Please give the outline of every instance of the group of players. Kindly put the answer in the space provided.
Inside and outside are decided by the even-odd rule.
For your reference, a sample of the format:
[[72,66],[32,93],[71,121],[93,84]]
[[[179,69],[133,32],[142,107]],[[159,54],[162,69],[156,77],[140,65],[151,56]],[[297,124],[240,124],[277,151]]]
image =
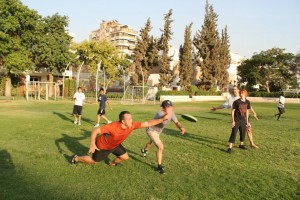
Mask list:
[[[133,121],[131,113],[128,111],[122,111],[119,115],[119,120],[113,123],[104,116],[107,103],[112,111],[112,107],[108,101],[103,88],[101,88],[98,100],[99,102],[99,109],[97,115],[97,121],[94,129],[91,134],[90,147],[88,152],[92,154],[92,156],[85,155],[83,156],[73,155],[71,162],[75,164],[79,162],[90,164],[95,164],[103,160],[105,160],[110,153],[116,155],[115,159],[108,163],[111,166],[120,166],[123,161],[129,159],[128,154],[122,143],[131,133],[134,130],[140,128],[146,128],[146,132],[149,137],[149,140],[141,151],[143,157],[147,157],[148,151],[154,143],[157,149],[156,153],[157,171],[162,174],[166,172],[162,164],[163,151],[164,147],[160,137],[159,137],[166,125],[172,120],[183,135],[186,131],[178,120],[174,112],[172,102],[168,100],[163,101],[161,105],[162,110],[156,113],[155,117],[151,120],[144,122],[139,122]],[[246,90],[239,90],[237,86],[234,86],[230,89],[231,95],[224,104],[217,107],[212,107],[211,111],[215,111],[219,109],[228,108],[232,108],[231,114],[232,124],[232,130],[229,140],[227,152],[232,154],[232,150],[238,130],[240,133],[240,143],[239,148],[243,150],[247,149],[244,144],[245,136],[247,132],[251,148],[258,148],[253,139],[251,125],[249,121],[249,109],[253,114],[254,118],[258,120],[257,116],[254,110],[250,105],[250,101],[246,98],[248,94]],[[74,94],[75,104],[73,109],[74,123],[80,125],[81,114],[82,110],[82,105],[85,98],[81,88],[79,87],[77,92]],[[279,121],[280,116],[284,111],[284,98],[282,95],[279,99],[278,109],[279,113],[275,115]],[[99,127],[100,118],[103,118],[107,123],[106,125]]]

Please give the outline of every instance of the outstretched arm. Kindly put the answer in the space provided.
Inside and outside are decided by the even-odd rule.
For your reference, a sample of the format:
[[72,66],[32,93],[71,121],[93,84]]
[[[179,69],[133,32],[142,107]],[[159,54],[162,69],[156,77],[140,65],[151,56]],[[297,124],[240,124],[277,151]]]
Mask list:
[[112,107],[109,101],[107,100],[106,102],[109,106],[110,110],[112,110]]
[[221,105],[217,107],[212,107],[211,111],[215,111],[219,109],[223,109],[224,107],[224,105]]
[[169,118],[172,113],[168,114],[167,114],[163,117],[158,119],[154,119],[144,122],[141,124],[141,128],[145,128],[147,127],[154,126],[163,122],[169,119]]

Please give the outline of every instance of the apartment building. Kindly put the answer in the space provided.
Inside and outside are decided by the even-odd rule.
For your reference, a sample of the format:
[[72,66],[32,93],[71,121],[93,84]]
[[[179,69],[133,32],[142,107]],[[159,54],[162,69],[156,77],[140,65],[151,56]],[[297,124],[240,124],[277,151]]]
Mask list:
[[114,21],[103,21],[100,25],[100,29],[93,31],[92,32],[89,36],[89,40],[92,41],[110,40],[117,48],[121,54],[126,54],[131,55],[135,46],[137,42],[138,36],[138,32],[133,30],[133,29],[126,25],[121,24],[116,20],[112,20]]

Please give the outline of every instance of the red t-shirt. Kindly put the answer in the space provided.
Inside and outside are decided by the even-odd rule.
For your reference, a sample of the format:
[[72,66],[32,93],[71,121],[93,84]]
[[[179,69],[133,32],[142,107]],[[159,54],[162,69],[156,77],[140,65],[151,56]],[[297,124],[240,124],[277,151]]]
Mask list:
[[97,138],[96,142],[96,146],[101,149],[106,150],[111,150],[115,148],[121,144],[129,135],[132,131],[141,127],[141,122],[134,122],[132,123],[132,127],[124,129],[122,127],[120,122],[114,122],[109,124],[108,124],[100,128],[101,132],[101,135]]

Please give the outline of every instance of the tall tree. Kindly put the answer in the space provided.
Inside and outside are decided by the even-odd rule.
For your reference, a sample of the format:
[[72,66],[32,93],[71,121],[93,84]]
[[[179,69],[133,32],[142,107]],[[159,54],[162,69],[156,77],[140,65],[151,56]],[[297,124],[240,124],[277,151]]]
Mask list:
[[68,63],[75,57],[69,50],[71,38],[66,31],[66,27],[68,26],[68,18],[65,16],[61,16],[57,14],[53,14],[55,15],[43,18],[43,25],[41,31],[39,35],[38,42],[34,49],[34,60],[37,69],[42,68],[47,68],[49,72],[53,73],[58,72],[62,72],[65,68]]
[[0,17],[0,65],[4,66],[6,70],[6,79],[5,96],[11,96],[11,77],[17,74],[23,73],[26,70],[34,69],[32,59],[32,50],[36,42],[36,33],[37,33],[41,18],[36,11],[32,10],[25,6],[18,0],[2,0],[0,3],[0,10],[1,8]]
[[230,65],[231,61],[230,50],[230,46],[229,37],[227,31],[227,25],[223,31],[222,29],[221,42],[220,40],[219,56],[220,62],[219,60],[220,72],[218,77],[218,86],[219,86],[221,90],[225,90],[227,87],[229,79],[228,69]]
[[161,63],[160,78],[159,82],[160,80],[159,86],[161,87],[166,86],[170,86],[170,85],[172,82],[174,77],[173,72],[170,68],[170,62],[172,61],[172,57],[169,56],[169,42],[173,33],[171,31],[171,24],[173,21],[171,18],[172,14],[172,10],[171,8],[167,14],[165,14],[164,21],[165,21],[164,26],[164,30],[162,30],[163,33],[161,38],[160,41],[161,41],[160,46],[162,53],[160,61]]
[[247,85],[250,90],[253,86],[258,84],[268,92],[272,91],[276,91],[284,89],[287,85],[291,83],[293,75],[291,68],[294,64],[294,55],[291,53],[284,53],[284,49],[277,48],[273,48],[266,51],[263,51],[258,54],[254,54],[250,59],[245,60],[242,64],[238,66],[238,75],[240,78],[239,83],[243,83],[247,82]]
[[[151,25],[151,21],[149,17],[144,27],[140,30],[140,37],[134,50],[134,64],[133,62],[135,72],[138,76],[138,82],[140,82],[144,76],[144,81],[146,82],[148,78],[151,65],[149,65],[149,47],[152,43],[151,39],[152,39],[150,35],[149,34],[152,28]],[[142,70],[143,72],[140,71]]]
[[188,89],[188,85],[189,87],[191,84],[193,72],[192,52],[192,46],[191,33],[192,23],[188,26],[186,26],[185,30],[184,39],[184,43],[180,50],[180,61],[179,65],[180,65],[179,69],[180,73],[180,81],[181,85],[184,89]]
[[209,89],[217,83],[218,79],[218,74],[220,74],[219,61],[219,52],[220,43],[219,34],[217,28],[217,21],[218,16],[215,12],[213,6],[206,2],[205,10],[204,23],[201,31],[197,31],[193,41],[194,46],[195,46],[197,51],[198,65],[200,66],[202,73],[201,81],[200,82],[200,86],[205,89]]

